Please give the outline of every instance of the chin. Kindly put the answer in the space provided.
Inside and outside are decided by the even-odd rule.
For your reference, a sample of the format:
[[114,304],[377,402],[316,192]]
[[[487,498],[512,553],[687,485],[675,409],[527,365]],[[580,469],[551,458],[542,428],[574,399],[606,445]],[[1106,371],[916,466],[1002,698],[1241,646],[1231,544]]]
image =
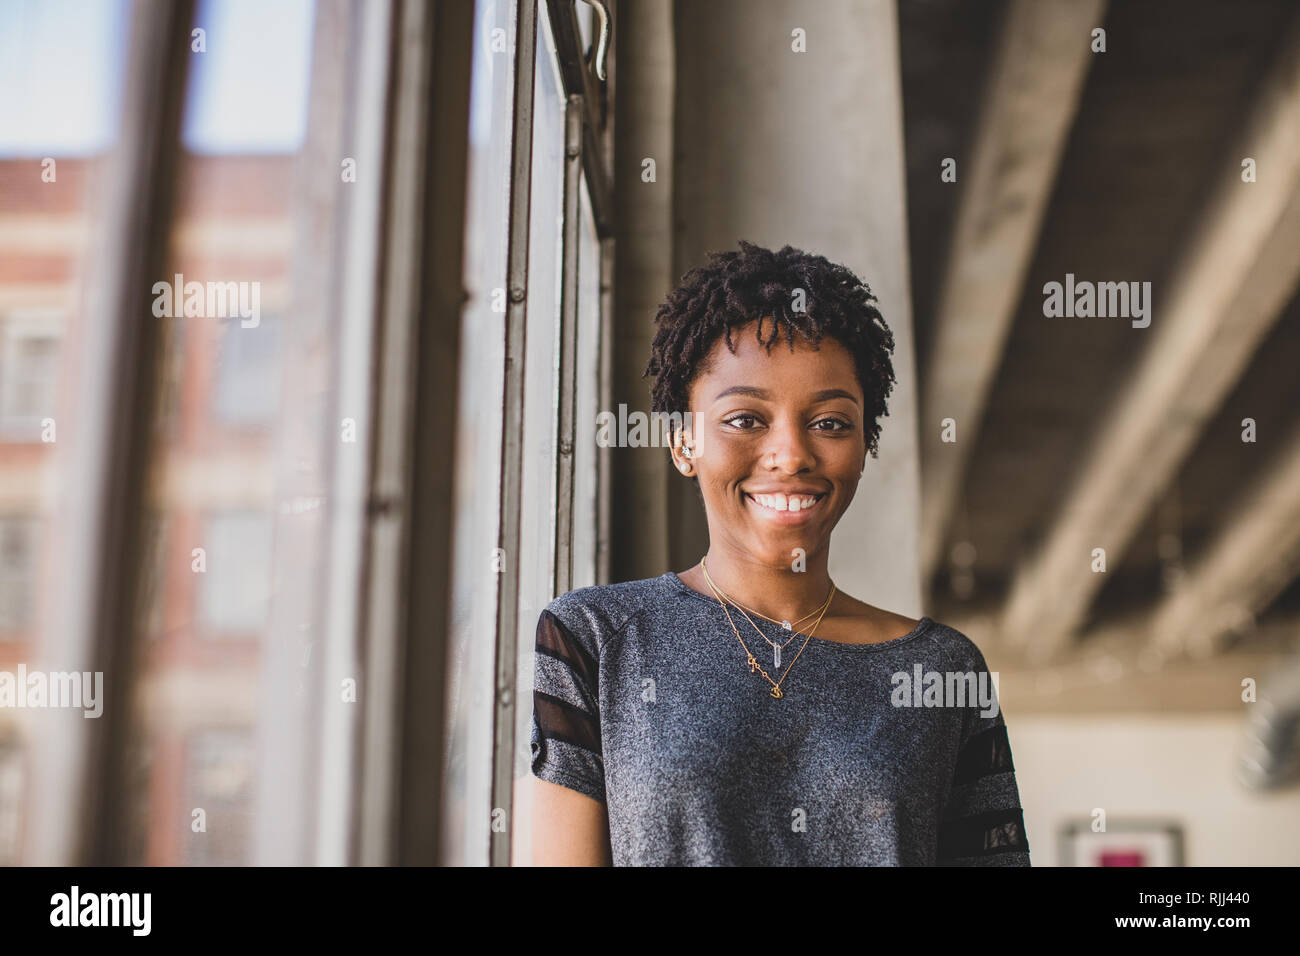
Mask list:
[[755,560],[768,567],[790,569],[795,558],[794,549],[803,549],[805,558],[818,550],[822,542],[811,542],[807,539],[796,536],[770,535],[759,537],[749,549]]

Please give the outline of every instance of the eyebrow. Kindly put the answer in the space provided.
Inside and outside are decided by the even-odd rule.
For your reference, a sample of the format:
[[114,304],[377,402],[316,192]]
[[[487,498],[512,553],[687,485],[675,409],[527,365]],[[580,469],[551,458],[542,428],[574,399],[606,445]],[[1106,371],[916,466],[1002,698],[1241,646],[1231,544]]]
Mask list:
[[[751,386],[737,385],[725,389],[716,395],[714,401],[717,401],[729,395],[742,395],[764,400],[770,399],[771,393],[765,389]],[[825,401],[834,398],[846,398],[858,405],[858,399],[851,393],[843,389],[831,388],[816,392],[811,397],[814,402]]]

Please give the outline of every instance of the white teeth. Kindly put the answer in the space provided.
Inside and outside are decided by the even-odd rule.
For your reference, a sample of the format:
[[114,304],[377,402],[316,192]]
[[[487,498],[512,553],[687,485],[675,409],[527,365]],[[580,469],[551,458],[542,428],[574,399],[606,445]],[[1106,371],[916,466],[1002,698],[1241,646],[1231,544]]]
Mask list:
[[810,508],[816,503],[819,497],[814,495],[804,496],[790,496],[779,494],[764,494],[750,495],[751,498],[764,507],[777,511],[785,511],[796,512]]

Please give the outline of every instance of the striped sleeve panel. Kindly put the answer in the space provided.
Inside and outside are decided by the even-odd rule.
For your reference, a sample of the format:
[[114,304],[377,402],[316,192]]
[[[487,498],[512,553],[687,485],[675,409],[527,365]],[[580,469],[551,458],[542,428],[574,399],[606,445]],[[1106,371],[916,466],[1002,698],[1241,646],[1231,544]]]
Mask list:
[[952,866],[1030,866],[1029,850],[1006,725],[1000,714],[995,718],[978,718],[976,727],[960,749],[956,763],[951,791],[940,826],[938,844],[938,864]]
[[550,609],[541,612],[536,631],[531,748],[531,769],[535,776],[605,802],[604,772],[600,728],[598,684],[598,651],[594,643],[584,642]]

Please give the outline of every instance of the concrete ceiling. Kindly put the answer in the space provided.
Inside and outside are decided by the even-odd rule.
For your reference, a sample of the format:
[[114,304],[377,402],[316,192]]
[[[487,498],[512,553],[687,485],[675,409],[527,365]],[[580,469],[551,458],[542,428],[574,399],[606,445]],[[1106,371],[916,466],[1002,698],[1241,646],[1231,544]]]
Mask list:
[[[1004,323],[1008,328],[987,387],[972,406],[971,446],[963,449],[929,582],[933,615],[960,620],[973,614],[1002,615],[1014,589],[1033,605],[1035,580],[1025,581],[1027,564],[1060,542],[1086,493],[1077,486],[1097,448],[1117,448],[1120,408],[1139,377],[1158,374],[1164,355],[1147,351],[1176,347],[1156,334],[1163,319],[1183,321],[1161,308],[1187,292],[1192,240],[1214,243],[1216,198],[1260,127],[1262,104],[1295,46],[1297,7],[1286,0],[1229,3],[1146,0],[1100,7],[1108,50],[1090,55],[1054,171],[1046,181],[1040,227],[1028,218],[1030,245]],[[1061,639],[1066,650],[1118,621],[1150,621],[1183,581],[1242,518],[1248,491],[1271,469],[1283,475],[1289,437],[1300,423],[1300,304],[1288,290],[1280,306],[1259,320],[1259,340],[1244,348],[1242,372],[1231,376],[1184,450],[1168,451],[1169,465],[1153,464],[1155,486],[1139,493],[1140,511],[1114,537],[1104,577],[1070,593],[1081,609]],[[918,365],[924,375],[942,375],[956,364],[935,346],[957,321],[987,321],[988,316],[961,317],[960,302],[943,305],[943,291],[960,256],[974,254],[954,232],[975,150],[987,147],[988,110],[1015,97],[1003,36],[1032,13],[1018,3],[899,0],[908,183],[909,244]],[[1079,280],[1152,282],[1153,327],[1136,330],[1124,319],[1044,317],[1041,288],[1071,273]],[[1256,614],[1261,622],[1293,619],[1300,610],[1300,587],[1286,570],[1287,585]],[[965,595],[951,586],[949,555],[957,542],[973,544],[973,591]],[[958,159],[958,183],[940,181],[942,158]],[[1241,419],[1257,420],[1258,442],[1241,442]],[[937,429],[941,409],[923,409],[921,430]],[[1275,495],[1253,507],[1286,511]],[[1208,346],[1199,361],[1213,361],[1216,346]],[[943,466],[931,453],[922,468]],[[1033,73],[1032,82],[1060,79]],[[1286,564],[1280,550],[1269,561]]]

